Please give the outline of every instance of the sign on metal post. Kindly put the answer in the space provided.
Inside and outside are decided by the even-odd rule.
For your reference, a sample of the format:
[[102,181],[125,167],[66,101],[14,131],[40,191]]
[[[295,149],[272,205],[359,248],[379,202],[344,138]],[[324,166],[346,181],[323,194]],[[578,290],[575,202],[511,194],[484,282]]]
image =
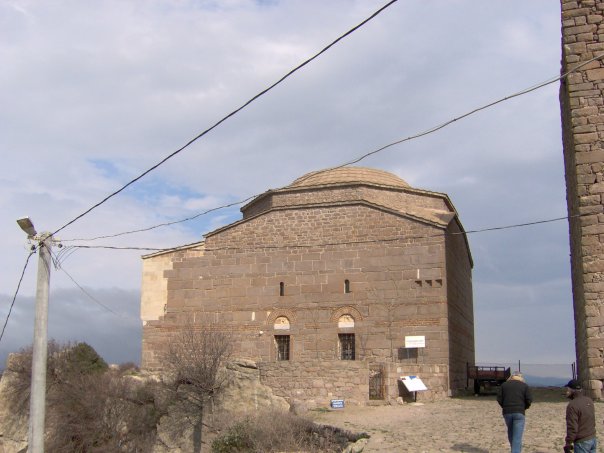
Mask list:
[[428,390],[422,380],[417,376],[401,376],[400,378],[403,383],[407,389],[407,390],[411,392],[422,391]]
[[408,391],[413,393],[414,401],[417,401],[417,391],[424,391],[428,390],[426,386],[418,376],[400,376],[400,380]]

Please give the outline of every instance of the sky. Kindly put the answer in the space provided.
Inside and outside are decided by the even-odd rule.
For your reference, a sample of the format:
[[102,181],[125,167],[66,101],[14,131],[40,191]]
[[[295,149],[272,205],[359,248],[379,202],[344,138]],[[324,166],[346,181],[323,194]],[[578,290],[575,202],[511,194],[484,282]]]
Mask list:
[[[199,241],[208,232],[241,218],[239,206],[218,210],[190,221],[114,238],[87,240],[183,219],[287,184],[308,172],[339,165],[398,140],[415,135],[489,103],[557,76],[560,71],[560,15],[558,3],[547,0],[407,0],[398,2],[178,154],[57,234],[64,248],[52,248],[59,264],[51,270],[48,336],[59,341],[86,341],[110,362],[140,362],[141,325],[139,311],[142,251],[72,247],[76,245],[163,248]],[[0,320],[4,325],[31,247],[15,219],[29,215],[38,231],[56,231],[178,149],[386,4],[386,0],[148,0],[56,1],[0,0],[0,245]],[[471,115],[431,134],[385,149],[356,164],[393,172],[414,187],[449,194],[467,232],[567,216],[558,91],[558,82]],[[477,361],[487,363],[571,364],[574,360],[574,334],[567,220],[468,234],[474,264],[473,279]],[[0,359],[32,342],[37,255],[31,256],[0,344]]]

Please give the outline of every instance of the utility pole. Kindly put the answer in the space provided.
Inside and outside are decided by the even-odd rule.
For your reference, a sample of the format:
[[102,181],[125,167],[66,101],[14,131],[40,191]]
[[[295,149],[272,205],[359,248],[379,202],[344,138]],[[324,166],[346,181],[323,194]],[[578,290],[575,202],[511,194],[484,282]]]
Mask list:
[[36,297],[32,367],[29,426],[28,435],[28,453],[44,453],[44,447],[46,388],[47,346],[48,342],[47,335],[49,290],[51,259],[50,250],[54,241],[51,233],[42,233],[38,235],[32,222],[28,217],[17,219],[18,224],[28,235],[28,239],[37,241],[39,257],[38,264]]

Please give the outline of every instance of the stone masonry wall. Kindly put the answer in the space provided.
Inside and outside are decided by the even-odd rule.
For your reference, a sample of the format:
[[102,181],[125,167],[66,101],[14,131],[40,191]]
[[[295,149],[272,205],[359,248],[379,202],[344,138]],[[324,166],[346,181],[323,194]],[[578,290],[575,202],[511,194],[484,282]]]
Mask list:
[[456,223],[452,222],[447,230],[446,243],[446,272],[449,332],[450,364],[450,389],[460,389],[466,386],[467,380],[467,363],[474,363],[475,355],[472,280],[471,272],[472,264],[469,256],[464,252],[466,248],[465,237]]
[[256,201],[251,203],[243,209],[244,219],[251,217],[272,208],[279,207],[299,206],[306,204],[317,204],[363,200],[401,212],[426,208],[448,211],[449,210],[440,194],[436,195],[411,189],[396,189],[362,185],[351,187],[326,187],[319,190],[315,188],[309,189],[284,189],[270,193]]
[[[275,360],[274,335],[285,333],[274,329],[274,320],[281,315],[290,320],[291,361],[313,358],[334,359],[338,357],[338,333],[355,333],[357,355],[360,359],[377,360],[396,357],[406,335],[425,335],[429,346],[424,360],[447,364],[449,354],[444,266],[444,235],[436,235],[433,227],[364,207],[346,207],[271,212],[207,239],[204,255],[176,262],[163,274],[167,280],[167,313],[157,321],[150,321],[144,326],[143,367],[159,365],[155,352],[179,324],[178,316],[184,312],[201,321],[208,318],[229,328],[238,342],[237,356],[258,360]],[[353,331],[338,328],[338,318],[348,313],[356,320]],[[344,291],[344,280],[350,281],[350,293]],[[286,243],[300,244],[300,247],[278,247]],[[284,296],[278,295],[282,281],[284,285]],[[383,243],[380,239],[396,239]]]
[[[388,363],[384,365],[386,373],[386,384],[387,400],[391,402],[395,401],[397,397],[402,397],[404,401],[408,402],[412,400],[423,401],[432,401],[444,398],[450,396],[449,377],[449,369],[446,364],[402,363]],[[426,386],[428,390],[419,392],[415,395],[408,392],[400,380],[401,376],[418,376]]]
[[[604,86],[604,64],[600,58],[583,65],[562,81],[560,90],[568,211],[570,218],[570,236],[577,361],[580,380],[591,389],[592,397],[601,398],[604,375],[604,247],[603,243],[604,223],[603,195],[604,191],[604,104],[602,94]],[[592,0],[562,0],[562,73],[567,72],[595,57],[604,54],[604,2]]]
[[291,403],[296,400],[304,400],[309,408],[328,407],[331,399],[344,399],[346,404],[364,404],[368,399],[369,368],[364,361],[330,361],[308,360],[297,362],[293,361],[263,362],[259,364],[261,382],[272,388],[276,395],[286,398]]
[[291,403],[297,400],[303,400],[309,408],[328,407],[332,399],[344,399],[346,404],[366,404],[369,400],[369,370],[379,366],[383,373],[384,400],[394,403],[399,396],[406,401],[410,401],[414,397],[403,386],[400,380],[401,376],[420,376],[429,390],[417,393],[417,401],[431,401],[448,396],[448,369],[446,365],[408,364],[385,362],[377,364],[364,361],[332,361],[308,360],[299,362],[264,362],[259,364],[261,382],[272,388],[276,395],[283,397]]
[[164,271],[171,269],[174,262],[178,262],[191,257],[203,255],[203,244],[199,244],[186,249],[167,253],[158,253],[151,257],[143,259],[142,284],[141,289],[141,320],[145,323],[150,320],[156,320],[166,312],[167,308],[167,281],[164,277]]

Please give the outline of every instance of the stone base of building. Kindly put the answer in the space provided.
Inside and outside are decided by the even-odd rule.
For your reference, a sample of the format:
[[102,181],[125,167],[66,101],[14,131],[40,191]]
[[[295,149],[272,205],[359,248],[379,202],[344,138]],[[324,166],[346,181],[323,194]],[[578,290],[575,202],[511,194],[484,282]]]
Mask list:
[[[448,380],[448,369],[447,365],[427,364],[403,364],[386,362],[382,363],[363,361],[342,361],[309,360],[301,361],[259,362],[261,383],[272,388],[275,394],[284,398],[291,403],[302,400],[308,408],[329,407],[333,400],[342,400],[347,405],[388,404],[396,404],[397,402],[430,401],[447,398],[454,392],[449,389]],[[407,391],[401,380],[401,376],[419,376],[429,390],[414,393]]]

